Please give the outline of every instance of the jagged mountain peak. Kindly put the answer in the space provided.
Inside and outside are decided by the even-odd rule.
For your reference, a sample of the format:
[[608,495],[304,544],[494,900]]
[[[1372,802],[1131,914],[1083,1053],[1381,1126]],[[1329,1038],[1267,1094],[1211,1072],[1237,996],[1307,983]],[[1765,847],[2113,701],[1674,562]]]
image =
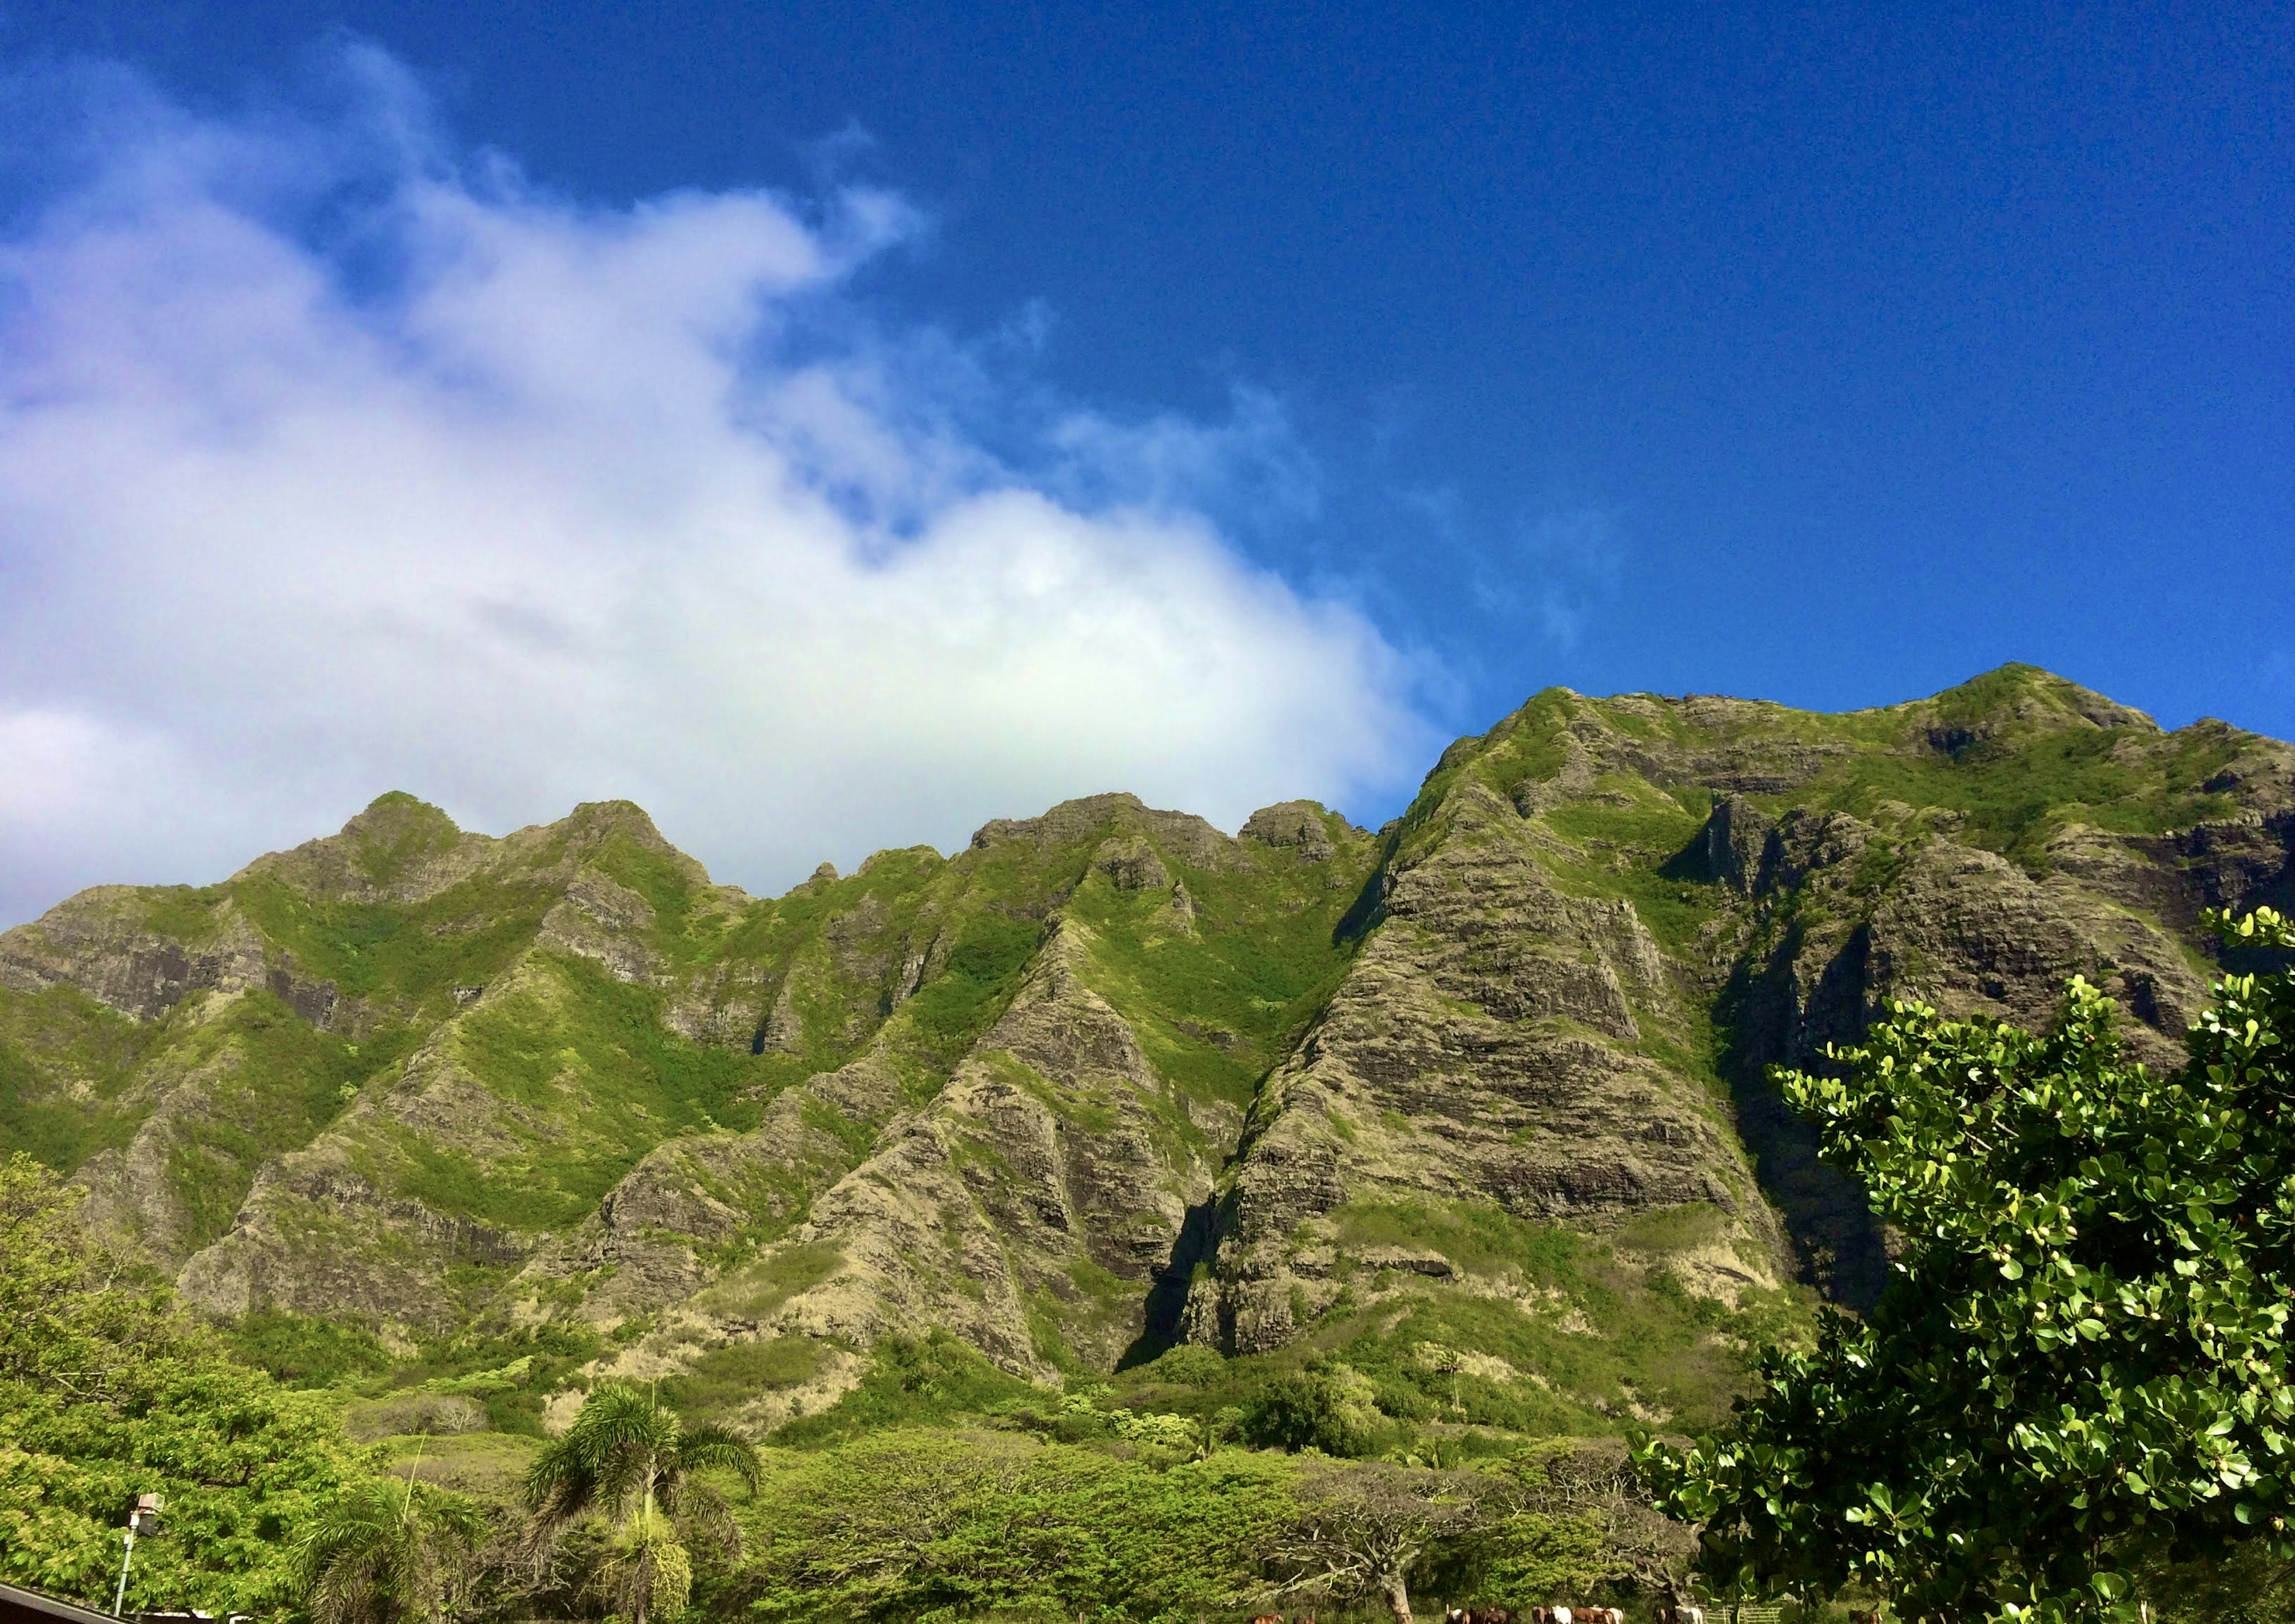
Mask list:
[[563,819],[543,828],[578,848],[600,845],[618,838],[629,841],[643,850],[673,856],[688,862],[694,862],[664,836],[649,812],[635,803],[624,799],[580,803]]
[[1941,724],[1997,731],[2014,727],[2044,730],[2072,727],[2112,729],[2131,728],[2154,733],[2161,731],[2152,716],[2028,663],[2008,663],[1913,704],[1891,708],[1917,715],[1932,715]]
[[1102,833],[1120,830],[1145,836],[1199,867],[1218,868],[1226,859],[1234,842],[1205,820],[1192,813],[1153,809],[1130,792],[1115,792],[1063,801],[1033,818],[992,820],[974,834],[969,846],[974,851],[985,851],[1007,843],[1025,842],[1040,848],[1071,845]]
[[1273,804],[1253,812],[1238,830],[1237,838],[1270,846],[1294,850],[1305,858],[1317,861],[1333,854],[1342,843],[1365,841],[1368,834],[1313,800],[1295,800]]
[[233,879],[275,878],[313,895],[362,899],[389,898],[411,902],[436,894],[471,873],[500,844],[485,835],[465,832],[442,810],[408,793],[391,791],[378,797],[335,834],[254,860]]

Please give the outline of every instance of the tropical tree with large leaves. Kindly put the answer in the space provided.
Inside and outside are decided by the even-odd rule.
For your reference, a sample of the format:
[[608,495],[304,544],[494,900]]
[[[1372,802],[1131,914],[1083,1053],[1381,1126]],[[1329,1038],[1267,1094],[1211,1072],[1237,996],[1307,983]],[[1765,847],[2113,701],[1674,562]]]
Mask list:
[[21,1154],[0,1155],[0,1580],[110,1607],[121,1569],[120,1524],[141,1493],[160,1493],[166,1503],[166,1538],[138,1543],[126,1589],[127,1607],[192,1606],[211,1612],[279,1613],[298,1599],[296,1544],[311,1520],[372,1476],[369,1457],[342,1437],[339,1405],[321,1394],[291,1391],[233,1359],[215,1331],[186,1319],[140,1263],[86,1233],[76,1216],[84,1192]]
[[755,1489],[761,1467],[754,1446],[725,1428],[712,1426],[690,1428],[651,1391],[609,1381],[593,1388],[568,1430],[535,1457],[527,1483],[535,1550],[543,1551],[578,1522],[594,1514],[611,1527],[609,1553],[600,1577],[619,1612],[637,1624],[674,1619],[683,1610],[692,1587],[692,1543],[704,1538],[738,1555],[740,1531],[723,1495],[701,1474],[715,1468],[732,1472]]
[[354,1485],[330,1506],[298,1546],[298,1572],[308,1613],[320,1624],[437,1624],[455,1612],[471,1555],[486,1533],[486,1518],[471,1502],[419,1481],[412,1463],[405,1481],[372,1481]]
[[[2295,1556],[2295,1391],[2288,1340],[2295,1327],[2295,979],[2275,973],[2226,975],[2189,1037],[2189,1062],[2167,1076],[2123,1059],[2107,999],[2078,979],[2047,1036],[1900,1003],[1861,1047],[1835,1052],[1836,1075],[1780,1074],[1788,1098],[1821,1125],[1825,1158],[1856,1175],[1904,1243],[1890,1287],[1868,1320],[1829,1315],[1814,1353],[1765,1352],[1756,1390],[1726,1432],[1682,1453],[1644,1439],[1637,1459],[1669,1511],[1700,1523],[1706,1576],[1719,1586],[1826,1590],[1852,1580],[1879,1588],[1912,1620],[1986,1617],[2042,1623],[2139,1617],[2138,1576],[2212,1553]],[[2295,950],[2295,926],[2261,908],[2244,918],[2211,921],[2244,954]]]

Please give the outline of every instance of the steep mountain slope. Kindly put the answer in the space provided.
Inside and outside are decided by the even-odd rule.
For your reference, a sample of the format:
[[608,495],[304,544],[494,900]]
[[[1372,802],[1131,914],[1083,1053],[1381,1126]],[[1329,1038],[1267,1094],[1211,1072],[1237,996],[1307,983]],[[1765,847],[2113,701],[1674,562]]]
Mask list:
[[1262,1094],[1221,1207],[1217,1290],[1194,1306],[1196,1334],[1243,1349],[1279,1344],[1345,1261],[1351,1222],[1366,1204],[1464,1200],[1604,1226],[1641,1208],[1704,1200],[1728,1214],[1736,1252],[1761,1232],[1761,1214],[1714,1115],[1724,1097],[1809,1270],[1850,1302],[1870,1301],[1886,1271],[1882,1244],[1856,1191],[1815,1163],[1810,1144],[1761,1080],[1769,1063],[1818,1064],[1826,1041],[1852,1040],[1889,997],[2046,1024],[2066,977],[2083,973],[2124,1001],[2130,1046],[2145,1059],[2173,1065],[2210,967],[2193,928],[2203,906],[2282,900],[2295,882],[2295,751],[2211,722],[2165,735],[2148,718],[2030,667],[2010,667],[1924,702],[1835,717],[1724,698],[1542,695],[1484,736],[1453,746],[1389,841],[1380,923],[1326,1014]]
[[1855,1190],[1823,1170],[1761,1078],[1771,1061],[1809,1064],[1896,995],[2044,1024],[2065,975],[2085,973],[2124,1001],[2131,1046],[2165,1062],[2212,966],[2193,927],[2202,906],[2295,899],[2295,750],[2209,722],[2176,732],[2044,673],[2011,666],[1926,701],[1834,717],[1722,698],[1545,695],[1444,755],[1405,818],[1374,837],[1303,802],[1266,809],[1236,835],[1114,795],[986,827],[954,858],[914,847],[762,901],[716,885],[625,803],[490,840],[405,796],[386,796],[335,836],[257,861],[216,887],[88,891],[0,940],[0,1137],[84,1181],[91,1219],[139,1242],[209,1314],[285,1313],[370,1327],[403,1352],[461,1327],[570,1326],[608,1339],[599,1367],[674,1378],[759,1428],[832,1402],[886,1334],[945,1326],[1016,1375],[1105,1372],[1189,1341],[1230,1354],[1339,1354],[1395,1404],[1531,1430],[1598,1427],[1620,1413],[1704,1415],[1725,1404],[1746,1340],[1788,1310],[1783,1283],[1798,1271],[1854,1303],[1877,1290],[1886,1254]]

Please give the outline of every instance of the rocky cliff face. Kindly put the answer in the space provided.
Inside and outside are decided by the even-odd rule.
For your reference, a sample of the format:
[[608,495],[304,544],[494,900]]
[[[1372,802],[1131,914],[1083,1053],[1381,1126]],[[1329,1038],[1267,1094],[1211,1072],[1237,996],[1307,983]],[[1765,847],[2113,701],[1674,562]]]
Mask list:
[[1746,1251],[1774,1236],[1771,1209],[1791,1232],[1792,1264],[1853,1304],[1870,1302],[1885,1278],[1885,1251],[1856,1190],[1815,1162],[1813,1143],[1763,1080],[1769,1065],[1821,1065],[1826,1043],[1853,1041],[1891,998],[2045,1026],[2070,975],[2085,975],[2123,1001],[2127,1041],[2139,1058],[2172,1066],[2212,965],[2193,929],[2204,906],[2275,901],[2295,879],[2295,751],[2209,722],[2168,736],[2138,714],[2030,668],[2012,667],[1926,702],[1835,718],[1719,698],[1543,695],[1482,738],[1454,746],[1387,845],[1379,918],[1344,987],[1260,1098],[1221,1212],[1217,1289],[1191,1305],[1191,1334],[1239,1351],[1281,1344],[1323,1300],[1356,1204],[1464,1198],[1598,1228],[1647,1207],[1708,1200],[1727,1213]]
[[1268,1080],[1221,1206],[1218,1288],[1190,1305],[1191,1337],[1243,1352],[1281,1346],[1335,1297],[1335,1263],[1349,1253],[1351,1210],[1401,1203],[1487,1203],[1520,1215],[1600,1226],[1648,1208],[1710,1201],[1739,1220],[1759,1245],[1774,1239],[1754,1180],[1711,1078],[1674,1062],[1703,1037],[1697,987],[1670,962],[1629,898],[1572,893],[1566,876],[1583,853],[1475,779],[1467,779],[1395,841],[1379,876],[1380,915],[1349,973],[1305,1041]]
[[[1885,1241],[1763,1081],[1770,1063],[1813,1065],[1896,997],[2045,1024],[2065,976],[2082,973],[2120,999],[2136,1052],[2170,1064],[2213,966],[2193,927],[2204,906],[2295,902],[2295,750],[2209,722],[2177,732],[2045,673],[2013,666],[1926,701],[1837,717],[1723,698],[1547,695],[1445,755],[1405,818],[1374,837],[1307,802],[1265,808],[1236,836],[1111,795],[987,826],[954,858],[912,848],[763,901],[714,885],[633,807],[608,803],[495,841],[404,796],[386,796],[343,829],[203,890],[100,888],[0,937],[0,1135],[84,1181],[91,1220],[141,1244],[213,1315],[267,1309],[365,1323],[396,1339],[565,1319],[617,1333],[608,1366],[637,1375],[768,1367],[738,1412],[757,1427],[829,1402],[883,1335],[940,1325],[1025,1375],[1108,1369],[1184,1340],[1244,1355],[1445,1314],[1444,1365],[1564,1400],[1589,1308],[1539,1270],[1540,1247],[1596,1247],[1610,1294],[1739,1309],[1796,1273],[1856,1303],[1884,1277]],[[1661,1400],[1631,1383],[1571,1400],[1607,1414]]]

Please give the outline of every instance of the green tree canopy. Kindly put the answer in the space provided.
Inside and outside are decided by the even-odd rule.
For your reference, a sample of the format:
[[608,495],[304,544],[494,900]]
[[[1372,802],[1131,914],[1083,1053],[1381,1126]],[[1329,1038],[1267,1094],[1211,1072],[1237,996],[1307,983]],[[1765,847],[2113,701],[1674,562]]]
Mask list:
[[320,1396],[290,1392],[229,1359],[217,1339],[175,1312],[167,1294],[81,1234],[70,1217],[78,1193],[21,1154],[0,1163],[0,1579],[110,1607],[121,1553],[120,1530],[139,1492],[166,1497],[165,1534],[136,1544],[128,1606],[270,1612],[297,1599],[293,1537],[347,1488],[371,1480],[370,1457],[343,1441],[334,1409]]
[[[1840,1076],[1781,1075],[1789,1099],[1821,1124],[1825,1159],[1856,1174],[1904,1242],[1892,1285],[1867,1323],[1829,1315],[1815,1353],[1765,1352],[1757,1391],[1727,1432],[1683,1455],[1646,1440],[1637,1458],[1670,1512],[1701,1522],[1707,1573],[1720,1584],[1829,1588],[1854,1579],[1890,1593],[1905,1617],[2062,1620],[2134,1617],[2138,1569],[2247,1541],[2287,1553],[2295,1506],[2295,1404],[2287,1343],[2295,1307],[2295,986],[2282,974],[2226,975],[2189,1039],[2191,1060],[2169,1077],[2126,1062],[2112,1034],[2111,1003],[2081,980],[2071,983],[2056,1030],[2044,1037],[1901,1003],[1862,1047],[1835,1053]],[[2288,922],[2264,909],[2220,926],[2237,944],[2295,949]]]
[[1358,1457],[1373,1454],[1393,1429],[1376,1408],[1375,1390],[1368,1380],[1342,1364],[1332,1368],[1319,1364],[1304,1372],[1273,1379],[1245,1405],[1240,1428],[1246,1440],[1255,1446],[1295,1451],[1311,1448],[1334,1457]]
[[1297,1468],[1286,1457],[1232,1449],[1184,1463],[1041,1441],[1023,1434],[919,1428],[879,1432],[817,1454],[778,1453],[750,1519],[764,1549],[716,1600],[715,1612],[730,1616],[744,1606],[763,1620],[902,1620],[929,1617],[1116,1617],[1180,1621],[1249,1608],[1268,1599],[1263,1558],[1297,1514],[1290,1489]]

